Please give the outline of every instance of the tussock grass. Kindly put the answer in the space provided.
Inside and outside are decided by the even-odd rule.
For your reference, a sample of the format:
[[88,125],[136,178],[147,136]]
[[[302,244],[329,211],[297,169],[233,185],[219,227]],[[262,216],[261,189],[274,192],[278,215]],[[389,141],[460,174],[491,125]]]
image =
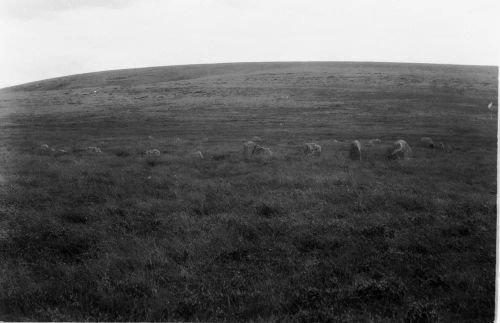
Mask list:
[[[278,64],[275,69],[194,79],[192,70],[184,81],[149,84],[147,88],[127,88],[120,85],[138,80],[124,74],[93,96],[77,83],[48,84],[50,91],[36,90],[2,93],[7,103],[25,105],[47,102],[47,111],[36,110],[8,117],[17,126],[5,127],[0,155],[2,161],[0,191],[0,319],[50,321],[283,321],[292,322],[363,321],[424,322],[491,321],[494,305],[496,202],[496,127],[471,107],[493,92],[493,86],[478,87],[476,80],[490,80],[483,68],[367,65],[296,65],[284,67]],[[264,146],[273,148],[274,157],[243,159],[241,144],[258,134]],[[384,153],[394,140],[404,138],[412,146],[415,158],[408,161],[387,161]],[[350,140],[382,138],[382,145],[366,145],[361,162],[350,162],[347,157]],[[424,134],[450,144],[447,152],[418,146],[418,142]],[[301,144],[313,141],[323,146],[322,156],[311,158],[301,153]],[[65,155],[42,154],[38,149],[42,142],[69,150]],[[161,156],[149,162],[142,152],[152,148],[161,149]],[[74,111],[67,110],[60,90],[69,91]],[[100,146],[102,154],[90,154],[80,148],[88,146]],[[188,154],[201,149],[206,159],[196,161]],[[154,101],[159,93],[171,101]],[[455,78],[455,87],[440,88]],[[131,104],[132,96],[149,95]],[[448,113],[450,118],[428,118]],[[412,115],[409,125],[404,113]]]

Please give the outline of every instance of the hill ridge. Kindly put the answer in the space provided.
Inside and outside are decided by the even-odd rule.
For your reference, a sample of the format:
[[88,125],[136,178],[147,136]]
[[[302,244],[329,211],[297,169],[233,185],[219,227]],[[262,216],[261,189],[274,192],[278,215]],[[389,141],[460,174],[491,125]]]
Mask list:
[[[118,85],[129,86],[188,80],[238,73],[254,73],[262,70],[268,73],[274,70],[294,67],[321,66],[353,67],[358,66],[384,66],[413,67],[418,66],[422,67],[479,68],[491,69],[498,66],[476,65],[466,65],[400,62],[338,61],[285,61],[283,62],[241,62],[219,63],[172,65],[117,69],[98,71],[68,75],[34,81],[1,88],[0,92],[11,91],[25,91],[70,89],[111,85]],[[136,76],[142,76],[144,80],[138,80]]]

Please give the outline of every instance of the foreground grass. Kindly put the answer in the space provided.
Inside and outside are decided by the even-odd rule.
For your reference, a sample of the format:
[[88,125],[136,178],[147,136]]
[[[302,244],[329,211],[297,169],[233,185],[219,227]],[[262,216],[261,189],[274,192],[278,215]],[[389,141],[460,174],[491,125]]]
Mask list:
[[407,162],[390,162],[375,160],[351,164],[338,157],[326,155],[319,159],[306,158],[294,153],[267,161],[244,160],[235,154],[227,154],[225,160],[191,160],[187,158],[164,158],[151,167],[140,156],[123,154],[44,156],[20,155],[15,158],[25,166],[12,185],[2,187],[6,197],[2,214],[8,224],[9,238],[2,240],[3,271],[0,292],[4,319],[76,320],[247,320],[281,318],[288,321],[365,320],[453,321],[460,319],[491,319],[494,300],[495,228],[495,203],[491,193],[475,189],[473,193],[463,190],[465,181],[472,186],[493,188],[489,174],[467,176],[471,161],[463,161],[448,169],[457,153],[432,153],[432,158],[421,158]]
[[[142,81],[136,71],[130,84],[125,76],[101,85],[96,94],[91,86],[102,77],[83,86],[86,77],[42,83],[24,91],[3,92],[0,107],[17,111],[3,121],[0,144],[0,320],[41,321],[281,321],[286,322],[337,321],[480,322],[493,320],[495,269],[496,191],[496,120],[489,120],[488,112],[476,108],[496,92],[496,73],[487,68],[333,64],[318,64],[273,68],[269,65],[242,74],[166,83],[154,69]],[[276,153],[270,160],[244,160],[241,155],[241,143],[257,134]],[[410,161],[388,162],[384,157],[385,147],[399,137],[410,142],[416,157]],[[366,146],[363,162],[354,163],[347,160],[348,140],[382,138],[381,146]],[[312,141],[323,145],[321,158],[308,158],[300,153],[300,144]],[[446,152],[419,146],[419,138],[428,135],[446,144]],[[149,164],[141,153],[150,148],[160,148],[163,157]],[[63,156],[39,151],[42,143],[69,151]],[[87,146],[100,146],[103,154],[90,154],[81,149]],[[206,156],[204,160],[193,159],[189,153],[199,150]]]

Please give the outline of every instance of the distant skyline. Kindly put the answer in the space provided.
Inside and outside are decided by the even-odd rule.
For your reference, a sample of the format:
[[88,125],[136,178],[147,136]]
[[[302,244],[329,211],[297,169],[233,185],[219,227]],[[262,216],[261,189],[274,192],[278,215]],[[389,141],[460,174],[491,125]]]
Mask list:
[[303,61],[362,61],[481,65],[499,65],[500,47],[499,22],[500,4],[498,0],[453,1],[449,0],[428,0],[416,1],[394,0],[252,0],[27,0],[1,0],[0,8],[0,88],[53,77],[104,70],[171,65],[236,62]]

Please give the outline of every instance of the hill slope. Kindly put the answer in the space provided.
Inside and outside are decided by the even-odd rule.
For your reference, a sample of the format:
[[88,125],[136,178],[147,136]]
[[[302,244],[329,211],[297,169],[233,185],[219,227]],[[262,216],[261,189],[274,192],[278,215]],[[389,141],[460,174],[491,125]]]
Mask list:
[[231,63],[187,65],[168,66],[106,71],[67,76],[28,83],[6,88],[10,90],[27,91],[39,90],[72,89],[86,87],[98,87],[118,85],[125,86],[133,86],[194,79],[206,77],[214,77],[228,75],[263,73],[264,74],[273,73],[314,72],[335,73],[353,73],[374,72],[417,73],[432,74],[436,72],[471,78],[487,75],[494,78],[497,68],[492,66],[471,66],[424,64],[387,63],[330,62],[270,62],[268,63]]
[[[497,116],[485,107],[497,98],[497,67],[375,63],[315,63],[249,63],[162,67],[83,74],[27,84],[0,90],[0,273],[0,320],[209,321],[363,321],[426,322],[491,321],[493,316],[495,268]],[[387,161],[385,153],[395,139],[405,139],[413,148],[412,160]],[[242,142],[250,139],[274,150],[271,158],[242,158]],[[363,160],[355,163],[348,158],[349,143],[356,138],[362,142]],[[314,141],[322,146],[321,157],[304,156],[302,144]],[[426,135],[443,144],[444,149],[429,148],[419,141]],[[146,149],[160,149],[161,157],[154,159],[143,156]],[[101,147],[102,153],[87,151],[88,146]],[[373,138],[381,138],[381,144],[369,144]],[[205,159],[196,158],[195,151],[201,151]]]
[[[103,72],[78,75],[37,82],[6,89],[0,92],[4,99],[0,106],[0,110],[44,114],[78,111],[78,122],[92,122],[97,131],[128,127],[127,118],[135,114],[140,118],[145,118],[148,112],[155,111],[155,119],[148,122],[176,122],[168,127],[178,134],[178,126],[187,131],[192,125],[197,133],[201,126],[209,137],[223,130],[234,135],[237,140],[262,131],[279,131],[306,132],[309,138],[344,135],[360,136],[369,125],[373,136],[394,136],[415,129],[417,137],[423,126],[430,135],[457,136],[486,130],[468,117],[488,117],[487,103],[495,99],[498,73],[495,67],[427,65],[422,64],[360,63],[320,63],[254,63],[177,66]],[[86,114],[112,112],[113,118],[102,128],[98,120],[89,120]],[[209,129],[215,125],[215,133]],[[381,124],[384,129],[376,129]]]

